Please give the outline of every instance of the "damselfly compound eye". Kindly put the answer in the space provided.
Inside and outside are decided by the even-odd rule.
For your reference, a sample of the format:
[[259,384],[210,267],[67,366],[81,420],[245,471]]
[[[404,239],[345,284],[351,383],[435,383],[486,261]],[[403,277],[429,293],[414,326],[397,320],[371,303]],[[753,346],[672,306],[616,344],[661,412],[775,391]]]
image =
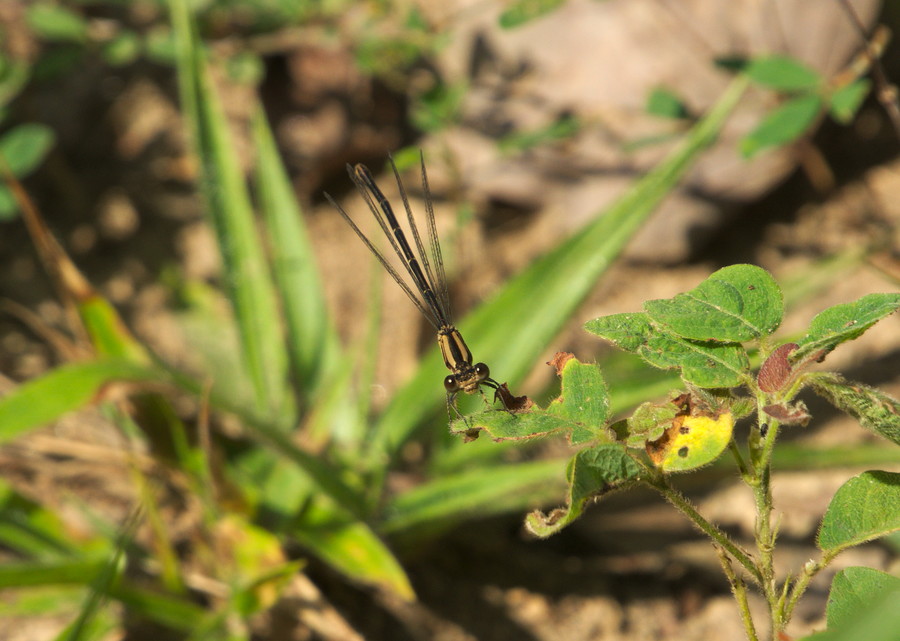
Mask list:
[[490,374],[489,367],[484,363],[477,363],[474,367],[474,369],[477,381],[481,382],[489,378]]
[[453,394],[459,391],[460,387],[456,377],[452,375],[447,375],[444,380],[444,385],[445,389],[449,394]]

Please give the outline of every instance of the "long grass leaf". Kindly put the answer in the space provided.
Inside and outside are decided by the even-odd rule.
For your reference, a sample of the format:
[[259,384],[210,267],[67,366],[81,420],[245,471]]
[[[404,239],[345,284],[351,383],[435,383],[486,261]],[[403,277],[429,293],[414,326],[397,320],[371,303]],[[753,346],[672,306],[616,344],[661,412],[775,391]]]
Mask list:
[[118,381],[146,381],[163,380],[164,376],[157,370],[136,365],[132,362],[117,360],[98,360],[61,366],[41,377],[25,383],[0,400],[0,443],[8,441],[21,435],[30,430],[43,426],[64,414],[103,399],[103,393],[108,385]]
[[210,221],[216,232],[225,270],[225,280],[239,329],[244,360],[254,387],[258,410],[282,417],[285,425],[292,424],[292,417],[285,414],[287,399],[287,361],[284,351],[275,292],[255,224],[252,206],[235,148],[229,136],[227,120],[206,68],[204,55],[195,35],[190,13],[185,0],[169,0],[169,6],[175,34],[180,95],[184,112],[201,169],[201,190],[204,196]]
[[302,213],[291,186],[288,175],[278,154],[273,136],[261,106],[253,116],[253,136],[258,153],[256,177],[261,208],[266,224],[276,280],[283,306],[293,367],[299,379],[301,395],[312,396],[332,373],[340,357],[340,348],[336,332],[329,319],[322,287],[309,235],[303,223]]
[[381,540],[372,531],[367,524],[357,521],[347,521],[343,514],[334,511],[327,503],[316,501],[307,507],[297,525],[291,532],[300,542],[315,551],[316,555],[347,575],[365,583],[389,589],[403,599],[411,600],[415,598],[412,586],[401,565]]
[[565,491],[565,469],[568,459],[557,459],[502,466],[490,469],[482,468],[438,479],[396,496],[385,508],[385,518],[380,527],[382,531],[393,534],[414,528],[433,527],[437,524],[456,523],[478,516],[492,515],[511,512],[541,505],[549,501],[557,500]]
[[[714,140],[746,88],[747,79],[739,78],[727,89],[705,117],[689,132],[685,140],[659,165],[642,178],[621,198],[593,222],[535,262],[511,281],[487,303],[468,316],[459,326],[476,358],[490,364],[494,377],[515,384],[523,379],[547,344],[560,330],[590,292],[596,282],[662,200],[675,186],[700,155]],[[440,356],[435,349],[426,358],[416,377],[396,395],[379,422],[372,443],[373,460],[391,457],[410,438],[419,422],[436,408],[442,397],[438,384],[444,375]]]

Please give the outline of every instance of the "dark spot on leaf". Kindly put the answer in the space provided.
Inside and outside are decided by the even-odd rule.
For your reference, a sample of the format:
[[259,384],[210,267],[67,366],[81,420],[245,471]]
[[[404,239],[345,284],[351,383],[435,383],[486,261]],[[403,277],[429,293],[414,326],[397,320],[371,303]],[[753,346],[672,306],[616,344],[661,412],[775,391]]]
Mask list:
[[678,451],[678,456],[685,458],[687,457],[689,450],[690,449],[686,446],[682,446]]
[[750,290],[755,290],[755,286],[751,284],[752,285],[748,285],[747,289]]

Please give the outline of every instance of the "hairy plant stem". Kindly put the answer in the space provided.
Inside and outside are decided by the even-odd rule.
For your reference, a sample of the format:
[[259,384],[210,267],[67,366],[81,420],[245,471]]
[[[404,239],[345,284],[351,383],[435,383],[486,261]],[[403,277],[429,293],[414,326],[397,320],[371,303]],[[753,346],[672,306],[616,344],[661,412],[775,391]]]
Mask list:
[[737,602],[740,615],[749,641],[759,641],[759,637],[755,628],[750,611],[747,596],[746,585],[741,577],[737,576],[731,564],[731,561],[727,553],[722,548],[717,546],[716,550],[724,572],[729,581],[733,593]]
[[757,402],[760,414],[760,439],[754,444],[751,438],[751,459],[753,463],[753,472],[749,480],[754,496],[756,512],[755,529],[755,536],[759,558],[758,569],[761,575],[760,584],[764,596],[768,604],[772,638],[776,639],[786,623],[783,610],[780,606],[783,601],[775,584],[774,553],[776,529],[772,527],[771,519],[773,507],[771,487],[771,458],[779,427],[778,421],[770,418],[764,433],[762,409],[769,401],[762,392],[757,391]]
[[831,551],[825,553],[821,559],[817,561],[810,561],[805,564],[802,571],[795,581],[789,592],[783,598],[780,604],[780,610],[779,615],[785,624],[790,620],[793,610],[797,603],[804,593],[812,579],[823,569],[828,566],[839,551]]
[[723,532],[701,515],[684,495],[670,486],[663,476],[654,476],[647,479],[648,483],[659,492],[675,507],[688,517],[698,529],[705,533],[719,546],[739,563],[757,583],[761,583],[763,579],[756,564],[747,552],[735,543]]

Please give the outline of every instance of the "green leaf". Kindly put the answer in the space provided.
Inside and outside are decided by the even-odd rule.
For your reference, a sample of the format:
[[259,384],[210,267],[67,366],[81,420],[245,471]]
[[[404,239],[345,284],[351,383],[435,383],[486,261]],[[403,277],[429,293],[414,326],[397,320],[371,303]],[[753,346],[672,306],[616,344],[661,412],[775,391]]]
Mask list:
[[866,567],[849,567],[841,570],[836,574],[832,582],[826,610],[828,628],[840,627],[854,621],[859,612],[864,611],[873,601],[883,599],[890,591],[900,596],[900,578]]
[[823,518],[818,537],[818,545],[823,551],[835,553],[845,548],[863,543],[900,529],[900,473],[893,473],[882,471],[867,471],[848,480],[835,494]]
[[808,333],[802,340],[798,341],[799,347],[791,356],[792,362],[799,362],[810,356],[820,360],[841,343],[857,338],[877,322],[896,311],[900,306],[900,294],[869,294],[854,302],[834,306],[821,312],[812,320]]
[[476,438],[479,431],[484,431],[493,440],[498,442],[527,440],[542,437],[573,428],[573,423],[570,419],[538,409],[516,414],[501,410],[491,409],[451,421],[450,433],[464,436],[468,439]]
[[565,2],[565,0],[513,0],[501,14],[499,18],[499,24],[501,28],[510,29],[519,26],[550,12]]
[[0,184],[0,221],[6,221],[15,219],[18,212],[18,205],[14,197],[5,185]]
[[661,437],[667,428],[671,426],[679,409],[671,402],[662,405],[646,402],[636,408],[626,422],[627,427],[626,442],[629,447],[639,448],[643,449],[647,441],[655,441]]
[[732,387],[742,383],[749,372],[749,360],[746,352],[740,345],[695,341],[681,338],[651,324],[646,314],[618,314],[589,321],[585,327],[594,333],[636,353],[652,366],[662,369],[681,368],[681,374],[684,380],[703,388]]
[[83,17],[69,9],[55,4],[40,2],[27,7],[26,18],[29,27],[39,36],[47,40],[75,42],[81,43],[87,41],[88,31],[88,25]]
[[740,146],[742,155],[747,158],[753,156],[763,149],[783,145],[794,141],[802,136],[812,125],[823,107],[823,99],[816,95],[805,95],[787,101],[769,113],[753,131],[741,140]]
[[[410,119],[415,127],[425,132],[431,132],[443,130],[459,119],[464,100],[468,92],[468,86],[460,82],[449,85],[441,83],[418,96],[411,106],[410,113]],[[419,164],[417,159],[414,164]]]
[[643,307],[651,319],[681,337],[701,341],[741,342],[771,334],[780,324],[783,314],[783,301],[780,288],[768,272],[754,265],[733,265],[716,271],[694,289],[669,299],[647,301]]
[[864,78],[844,86],[832,93],[829,99],[829,112],[833,119],[842,124],[846,124],[852,121],[871,87],[871,82]]
[[814,390],[840,409],[847,412],[856,418],[862,426],[900,445],[900,401],[872,387],[859,383],[847,381],[838,375],[829,373],[818,373],[806,377]]
[[678,119],[683,119],[689,116],[689,111],[680,97],[675,93],[663,87],[659,87],[653,89],[647,99],[645,109],[649,114],[663,118]]
[[745,67],[744,71],[754,83],[773,89],[781,91],[795,91],[816,88],[822,81],[822,76],[816,71],[794,59],[776,55],[754,59]]
[[646,344],[653,331],[648,315],[644,313],[619,313],[598,318],[587,322],[584,326],[586,330],[611,342],[627,352],[637,353],[640,348]]
[[868,601],[862,609],[855,612],[851,618],[838,627],[830,627],[826,630],[804,638],[799,641],[897,641],[897,631],[900,627],[900,592],[890,591],[883,597]]
[[76,363],[60,367],[39,378],[31,380],[0,399],[0,443],[9,441],[32,429],[41,427],[65,414],[102,399],[105,388],[116,381],[143,381],[164,380],[164,375],[153,369],[138,366],[131,362],[116,360],[102,360]]
[[165,65],[174,65],[176,61],[178,44],[176,41],[176,35],[168,25],[159,25],[149,29],[144,39],[144,51],[149,60]]
[[746,352],[740,345],[704,343],[687,340],[656,332],[638,353],[651,365],[664,369],[681,367],[683,380],[703,388],[732,387],[743,383],[749,371],[749,360]]
[[577,425],[573,430],[570,440],[573,444],[581,444],[597,438],[609,438],[605,428],[609,417],[609,402],[608,389],[599,367],[595,364],[585,364],[572,357],[565,363],[562,373],[562,389],[560,398],[549,406],[548,410],[556,414],[567,418]]
[[640,474],[641,468],[627,453],[623,445],[617,444],[605,444],[581,450],[570,460],[567,470],[567,479],[569,484],[568,503],[565,508],[559,508],[548,514],[536,511],[528,515],[525,526],[538,537],[545,538],[557,532],[580,516],[589,501],[614,489],[620,488],[632,481]]
[[249,51],[243,50],[235,53],[228,58],[226,66],[229,79],[239,85],[254,86],[259,85],[265,75],[264,64],[259,55]]
[[45,125],[31,123],[18,126],[5,134],[0,140],[0,151],[13,175],[21,179],[28,175],[41,164],[55,141],[54,131]]
[[504,152],[522,152],[542,144],[570,138],[580,130],[581,124],[579,120],[573,116],[567,115],[544,127],[534,130],[516,132],[504,137],[498,141],[499,149]]
[[128,30],[122,30],[110,40],[104,44],[101,51],[104,59],[107,63],[113,66],[123,66],[134,62],[140,54],[142,49],[142,43],[141,39],[135,32]]
[[0,123],[8,117],[8,103],[18,95],[31,78],[33,67],[24,60],[14,60],[4,54],[0,54]]

